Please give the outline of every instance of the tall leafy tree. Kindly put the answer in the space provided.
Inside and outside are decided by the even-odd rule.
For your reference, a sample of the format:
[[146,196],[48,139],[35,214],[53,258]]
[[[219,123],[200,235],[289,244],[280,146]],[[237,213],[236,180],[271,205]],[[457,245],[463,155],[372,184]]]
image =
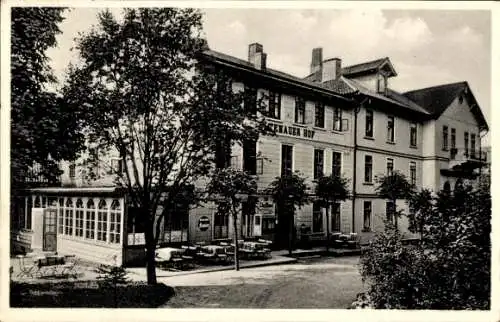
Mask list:
[[295,210],[310,202],[310,197],[308,193],[309,188],[306,183],[304,177],[299,172],[295,172],[277,177],[271,182],[266,190],[268,194],[272,197],[278,209],[279,226],[283,227],[284,226],[288,228],[288,249],[290,254],[292,253],[295,224],[294,219]]
[[238,214],[241,210],[242,202],[245,200],[250,201],[255,195],[257,191],[257,184],[254,177],[243,171],[230,168],[225,168],[221,169],[216,169],[212,175],[210,181],[207,186],[207,191],[216,202],[218,205],[218,210],[222,212],[231,214],[233,225],[233,236],[235,248],[234,258],[235,270],[239,270],[239,261],[238,254],[239,250],[238,241],[238,230],[237,228]]
[[348,179],[339,176],[333,175],[327,176],[323,176],[319,177],[316,183],[315,192],[316,197],[322,202],[326,209],[326,226],[327,239],[326,246],[328,251],[328,245],[330,241],[329,234],[330,234],[329,223],[329,215],[331,209],[337,202],[346,200],[349,196],[348,183]]
[[64,159],[74,159],[76,154],[82,149],[83,140],[79,132],[80,126],[76,111],[63,104],[61,97],[48,89],[57,82],[49,65],[49,59],[46,54],[46,50],[57,45],[56,37],[60,32],[59,23],[63,21],[64,8],[48,7],[16,7],[11,10],[11,159],[11,180],[13,188],[22,188],[29,170],[35,163],[41,167],[37,177],[49,181],[55,181],[60,172],[57,166],[57,162]]
[[387,199],[392,202],[393,207],[391,210],[391,215],[393,219],[396,229],[398,229],[398,220],[402,213],[396,210],[396,201],[401,199],[408,200],[412,195],[414,191],[414,187],[410,184],[405,175],[398,171],[394,171],[389,174],[385,176],[378,177],[377,180],[376,193],[382,198]]
[[[64,90],[65,100],[70,106],[79,105],[85,107],[86,140],[93,151],[85,161],[90,174],[104,168],[115,175],[117,185],[124,187],[133,206],[140,209],[145,228],[146,255],[148,284],[156,284],[155,259],[155,247],[160,236],[161,223],[169,213],[172,205],[187,185],[194,184],[209,174],[219,156],[223,154],[226,165],[231,142],[257,138],[260,132],[267,128],[259,113],[244,104],[246,93],[232,93],[227,75],[208,64],[198,64],[201,52],[206,48],[206,41],[201,37],[202,17],[198,10],[167,8],[123,9],[123,19],[119,21],[108,11],[99,13],[99,25],[76,42],[81,60],[78,65],[72,67]],[[119,157],[123,166],[115,168],[107,161],[111,155]]]

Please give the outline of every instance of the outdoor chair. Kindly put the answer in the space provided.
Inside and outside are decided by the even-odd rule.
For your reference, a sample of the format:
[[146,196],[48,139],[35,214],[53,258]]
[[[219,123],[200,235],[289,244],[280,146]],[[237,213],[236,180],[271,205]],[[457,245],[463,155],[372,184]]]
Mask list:
[[61,275],[67,276],[71,276],[75,278],[80,274],[77,270],[77,266],[78,262],[76,256],[74,255],[65,255],[64,258],[64,263],[62,267]]
[[356,233],[351,233],[348,240],[347,239],[347,244],[348,248],[353,248],[355,249],[359,247],[360,243],[360,236]]
[[28,257],[24,255],[17,255],[16,258],[18,259],[20,271],[16,276],[20,278],[26,277],[33,278],[37,267],[36,266],[31,257]]

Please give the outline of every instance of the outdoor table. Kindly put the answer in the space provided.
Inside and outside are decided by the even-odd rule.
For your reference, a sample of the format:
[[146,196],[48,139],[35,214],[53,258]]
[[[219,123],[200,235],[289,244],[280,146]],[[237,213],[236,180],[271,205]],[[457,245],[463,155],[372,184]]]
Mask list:
[[184,249],[175,248],[169,247],[165,247],[167,248],[160,248],[156,250],[156,257],[160,259],[162,261],[169,261],[175,257],[179,257],[183,255],[185,251]]

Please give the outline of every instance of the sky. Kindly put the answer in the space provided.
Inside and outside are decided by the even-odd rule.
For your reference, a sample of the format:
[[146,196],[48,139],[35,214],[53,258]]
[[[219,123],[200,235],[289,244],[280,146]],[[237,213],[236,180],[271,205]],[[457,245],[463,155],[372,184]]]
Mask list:
[[[319,10],[303,9],[263,9],[211,8],[203,9],[204,31],[210,48],[243,59],[247,58],[248,44],[255,42],[261,43],[267,55],[267,66],[300,77],[308,76],[312,48],[323,47],[323,59],[335,57],[341,58],[344,66],[384,57],[389,57],[398,75],[390,79],[389,87],[399,91],[403,91],[467,80],[491,128],[491,17],[489,11],[453,10],[397,10],[323,9]],[[63,80],[68,63],[77,61],[77,52],[70,51],[79,32],[87,32],[92,25],[97,23],[97,8],[75,8],[66,13],[66,18],[60,26],[62,33],[58,37],[58,47],[49,50],[48,55],[52,60],[51,65],[59,79]],[[119,14],[120,8],[112,8],[114,13]],[[485,144],[489,144],[487,137]]]

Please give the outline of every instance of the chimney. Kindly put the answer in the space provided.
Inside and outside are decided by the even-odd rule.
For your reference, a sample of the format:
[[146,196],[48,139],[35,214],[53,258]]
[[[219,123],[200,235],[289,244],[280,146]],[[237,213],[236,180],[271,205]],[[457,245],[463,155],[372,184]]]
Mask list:
[[322,48],[314,48],[312,51],[312,58],[310,68],[310,74],[312,74],[322,69],[322,64],[323,60],[322,55]]
[[267,54],[263,52],[263,47],[261,44],[257,43],[253,43],[249,45],[248,54],[248,61],[257,69],[261,70],[265,70],[266,66]]
[[336,80],[340,79],[341,73],[341,59],[339,58],[332,58],[324,61],[323,62],[322,72],[321,81],[323,82],[331,80]]

